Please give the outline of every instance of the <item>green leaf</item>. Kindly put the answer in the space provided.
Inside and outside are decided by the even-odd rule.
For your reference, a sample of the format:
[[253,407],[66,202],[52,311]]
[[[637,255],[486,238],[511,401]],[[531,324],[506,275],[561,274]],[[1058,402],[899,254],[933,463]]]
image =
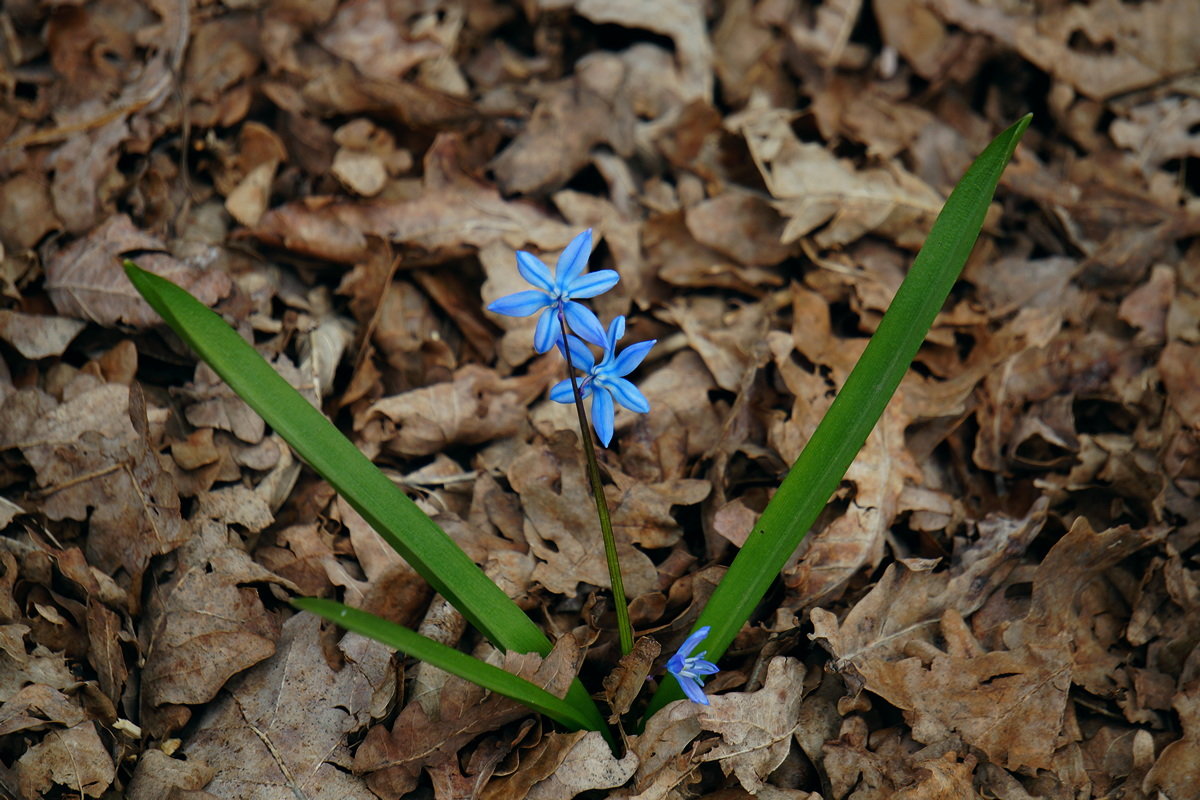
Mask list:
[[[1031,119],[1029,114],[996,137],[970,167],[951,194],[877,330],[831,406],[706,605],[693,630],[708,625],[712,629],[704,644],[714,662],[724,653],[825,506],[894,393],[963,268],[977,238],[1000,177]],[[683,696],[676,682],[667,680],[659,689],[646,712],[646,719],[665,704]]]
[[[544,634],[514,602],[482,572],[466,553],[353,445],[330,421],[287,383],[259,354],[217,315],[176,284],[125,261],[125,272],[137,290],[187,344],[317,472],[420,574],[500,650],[547,655],[552,647]],[[575,682],[566,699],[589,721],[588,729],[608,731],[602,716],[581,683]]]
[[371,638],[408,655],[463,678],[491,691],[517,701],[571,729],[591,729],[591,721],[573,705],[529,681],[408,629],[368,613],[331,600],[316,598],[296,598],[291,603],[296,607],[316,614],[342,627]]

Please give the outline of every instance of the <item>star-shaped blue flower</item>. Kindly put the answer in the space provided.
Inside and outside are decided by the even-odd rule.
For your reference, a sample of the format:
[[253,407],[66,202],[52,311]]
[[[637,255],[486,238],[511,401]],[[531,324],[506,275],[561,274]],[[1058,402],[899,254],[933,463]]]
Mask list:
[[[615,410],[614,401],[631,410],[640,413],[649,412],[650,405],[644,395],[625,377],[639,365],[656,342],[652,340],[634,343],[617,355],[616,344],[625,332],[625,316],[618,316],[611,323],[601,342],[604,352],[602,359],[597,363],[588,347],[576,337],[567,337],[572,367],[586,374],[580,380],[581,398],[592,396],[592,423],[602,444],[607,447],[613,435]],[[575,402],[570,378],[556,384],[550,391],[551,400],[562,403]]]
[[687,638],[677,652],[668,661],[667,670],[676,677],[686,696],[694,702],[708,706],[709,701],[703,690],[703,676],[714,674],[720,670],[718,666],[704,659],[708,651],[703,651],[693,657],[691,653],[709,634],[711,626],[703,626]]
[[518,292],[495,300],[487,306],[488,310],[508,316],[527,317],[541,310],[534,338],[535,350],[541,354],[550,350],[561,337],[558,316],[563,313],[570,330],[589,342],[603,347],[604,330],[595,313],[573,299],[594,297],[606,291],[619,281],[618,272],[605,269],[583,275],[592,246],[592,230],[588,229],[573,239],[559,258],[553,279],[545,263],[530,253],[520,250],[516,254],[519,273],[537,289]]

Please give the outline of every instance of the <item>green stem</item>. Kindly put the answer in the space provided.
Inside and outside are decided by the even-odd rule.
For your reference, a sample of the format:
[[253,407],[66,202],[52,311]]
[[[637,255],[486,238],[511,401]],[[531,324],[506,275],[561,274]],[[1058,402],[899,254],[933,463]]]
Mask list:
[[583,406],[583,400],[567,343],[567,330],[564,315],[560,309],[558,316],[562,338],[562,350],[573,392],[587,466],[587,472],[596,506],[604,544],[606,560],[616,613],[621,650],[623,655],[628,655],[633,650],[633,634],[610,515],[602,483],[594,446]]

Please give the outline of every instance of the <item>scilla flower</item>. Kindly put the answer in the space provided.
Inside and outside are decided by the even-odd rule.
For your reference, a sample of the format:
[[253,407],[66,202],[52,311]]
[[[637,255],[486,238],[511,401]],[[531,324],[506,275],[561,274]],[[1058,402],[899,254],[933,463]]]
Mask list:
[[[567,337],[572,366],[585,374],[579,381],[581,398],[592,396],[592,424],[602,444],[607,447],[613,435],[615,407],[614,400],[630,410],[640,413],[648,412],[650,407],[646,397],[625,377],[639,365],[657,340],[644,341],[628,346],[617,356],[615,343],[623,336],[625,329],[625,316],[618,316],[611,323],[601,343],[605,353],[598,364],[587,346],[575,337]],[[551,400],[562,403],[575,402],[570,378],[556,384],[550,391]]]
[[588,229],[573,239],[559,258],[553,278],[543,262],[528,252],[518,251],[516,255],[519,272],[535,289],[518,292],[495,300],[487,306],[488,310],[508,316],[526,317],[542,310],[534,337],[536,352],[543,353],[551,349],[560,338],[559,313],[563,314],[570,330],[589,342],[602,347],[604,340],[604,329],[594,313],[573,299],[594,297],[606,291],[620,280],[615,270],[601,270],[583,275],[592,244],[592,230]]
[[686,696],[694,702],[707,705],[709,701],[703,690],[703,676],[714,674],[720,670],[715,664],[704,659],[708,651],[703,651],[692,657],[691,652],[706,638],[710,631],[710,626],[704,626],[696,631],[686,639],[677,652],[668,661],[667,670],[676,677]]

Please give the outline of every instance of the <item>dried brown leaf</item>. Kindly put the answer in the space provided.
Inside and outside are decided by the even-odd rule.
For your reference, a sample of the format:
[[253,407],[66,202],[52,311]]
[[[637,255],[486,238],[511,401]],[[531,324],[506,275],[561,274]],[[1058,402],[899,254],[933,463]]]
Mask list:
[[33,360],[61,355],[74,338],[86,327],[86,323],[80,320],[57,316],[26,314],[5,309],[0,309],[0,338],[12,345],[23,357]]
[[18,446],[35,471],[46,496],[41,509],[52,519],[88,520],[90,524],[86,547],[89,562],[109,573],[123,568],[132,582],[136,596],[142,573],[152,557],[169,552],[185,540],[189,532],[180,515],[177,489],[144,434],[135,429],[137,411],[130,406],[130,388],[119,384],[103,384],[83,374],[73,381],[61,405],[37,390],[26,390],[12,396],[0,410],[0,442],[5,446]]
[[216,772],[204,790],[220,798],[256,798],[290,800],[300,795],[317,800],[373,800],[364,780],[348,771],[352,760],[346,739],[368,725],[376,694],[395,691],[390,652],[382,645],[355,634],[346,634],[336,648],[345,662],[337,671],[326,662],[319,640],[320,618],[301,612],[284,623],[275,655],[235,680],[217,701],[209,705],[195,732],[183,744],[182,751],[190,761],[197,758]]
[[[508,470],[509,482],[520,497],[525,516],[525,537],[538,561],[532,578],[551,591],[574,598],[580,582],[606,587],[610,580],[603,558],[597,557],[605,551],[590,489],[586,483],[582,454],[579,449],[577,434],[562,432],[546,445],[533,445],[513,461]],[[620,536],[617,547],[627,593],[634,598],[657,588],[657,575],[653,564],[647,555]]]
[[99,797],[106,792],[116,775],[116,769],[108,750],[100,738],[95,722],[89,720],[62,731],[52,731],[43,740],[26,751],[16,763],[20,794],[29,800],[45,796],[52,786],[57,785],[80,792],[86,797]]
[[713,696],[708,707],[695,707],[701,728],[720,734],[721,742],[701,756],[702,761],[717,761],[725,773],[734,775],[747,792],[755,793],[765,785],[765,780],[783,761],[787,756],[797,724],[803,689],[804,668],[796,659],[777,657],[769,661],[766,679],[762,688],[755,692],[731,693]]
[[942,618],[942,630],[951,652],[943,653],[930,648],[931,660],[913,657],[897,662],[867,660],[859,667],[868,689],[905,711],[915,739],[928,745],[941,742],[954,735],[985,753],[991,761],[1015,771],[1023,766],[1051,770],[1066,718],[1071,669],[1069,640],[1065,632],[1030,642],[1012,650],[984,652],[968,633],[960,615],[950,610]]
[[126,325],[143,328],[161,324],[161,319],[139,295],[122,271],[121,256],[136,253],[139,266],[168,279],[183,287],[203,303],[210,306],[229,294],[232,285],[229,277],[221,271],[196,269],[165,253],[166,247],[159,239],[135,228],[128,216],[118,213],[83,237],[47,258],[45,286],[59,314],[111,327]]

